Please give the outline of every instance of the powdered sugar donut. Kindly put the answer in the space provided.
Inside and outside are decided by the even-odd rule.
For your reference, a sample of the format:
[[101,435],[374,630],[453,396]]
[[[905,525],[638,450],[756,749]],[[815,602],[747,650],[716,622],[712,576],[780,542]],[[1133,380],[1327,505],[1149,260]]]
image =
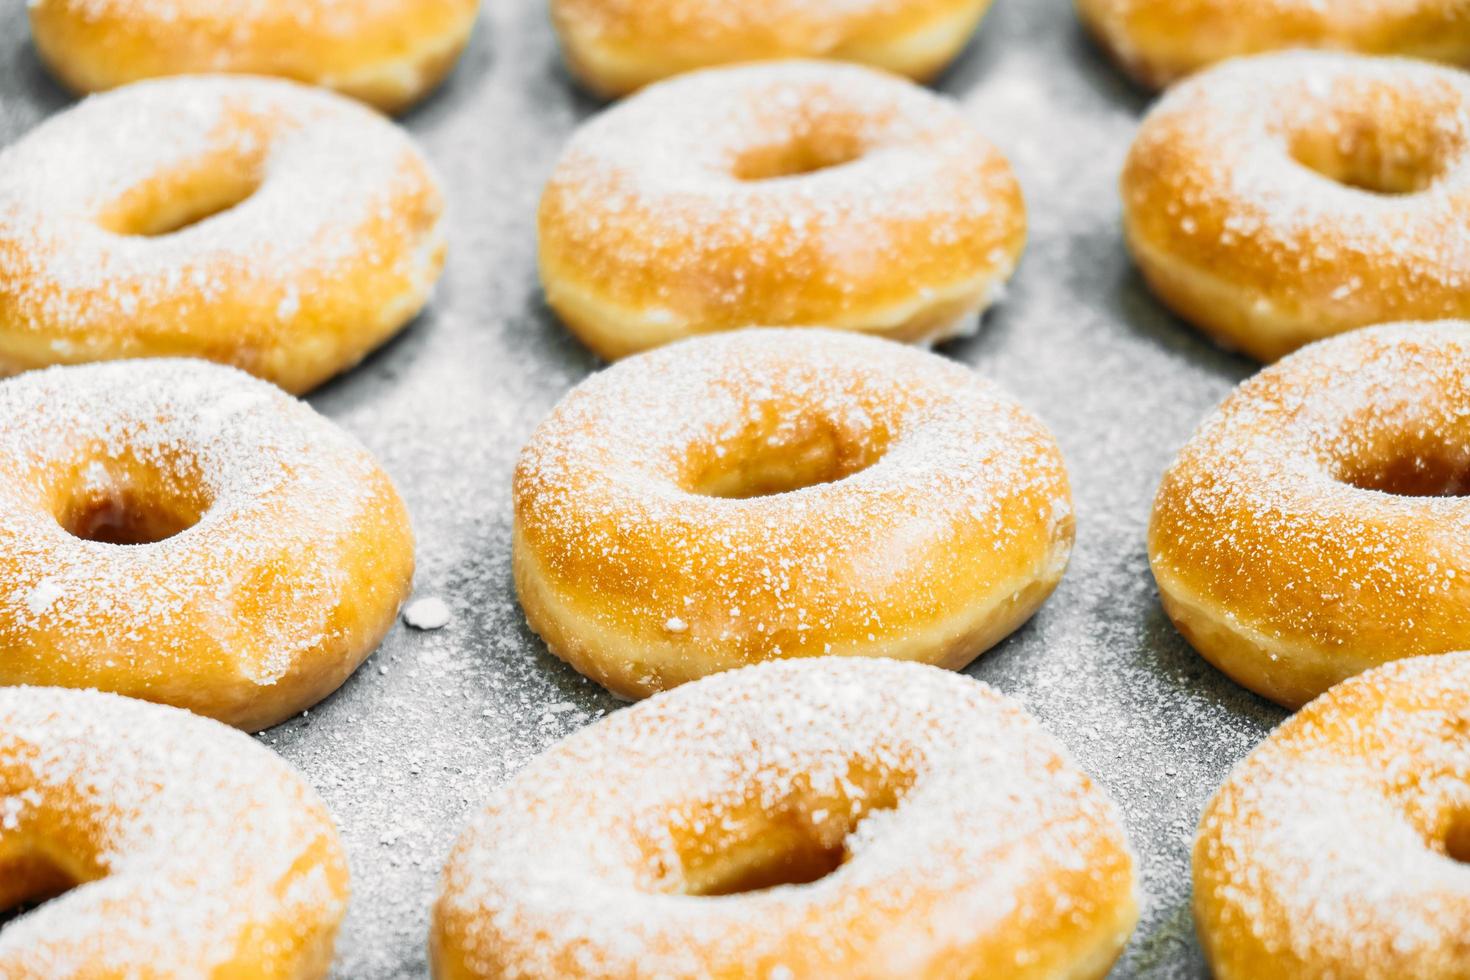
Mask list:
[[1234,57],[1294,48],[1320,48],[1369,54],[1409,56],[1461,64],[1470,62],[1470,10],[1459,0],[1258,0],[1076,0],[1083,19],[1113,58],[1136,80],[1147,86],[1162,86],[1206,66]]
[[734,4],[719,0],[552,0],[551,11],[570,69],[586,86],[603,95],[621,95],[657,80],[699,68],[741,62],[800,57],[823,57],[863,63],[922,80],[942,70],[963,48],[990,5],[990,0],[754,0]]
[[251,730],[279,722],[333,692],[378,644],[408,592],[413,564],[412,538],[405,509],[387,476],[355,441],[300,402],[236,371],[198,361],[162,359],[33,371],[0,386],[0,683],[93,687],[175,705]]
[[925,352],[869,338],[825,330],[750,330],[691,340],[624,361],[580,384],[534,433],[515,468],[513,555],[518,594],[530,624],[555,654],[619,694],[637,697],[721,670],[766,660],[824,654],[891,657],[961,668],[1028,619],[1055,587],[1067,565],[1074,533],[1068,478],[1058,448],[1042,423],[969,369]]
[[1293,708],[1341,680],[1390,659],[1470,648],[1470,503],[1461,497],[1470,479],[1470,323],[1377,327],[1308,347],[1246,382],[1202,425],[1165,475],[1157,495],[1149,535],[1150,558],[1166,611],[1197,650],[1240,684]]
[[939,977],[1089,978],[1105,976],[1137,920],[1132,861],[1115,809],[1059,745],[1012,701],[967,678],[913,663],[819,659],[749,668],[701,681],[607,717],[552,748],[498,793],[464,833],[449,859],[431,930],[433,973],[442,980],[499,977]]
[[404,133],[369,110],[334,95],[281,81],[217,76],[151,81],[87,100],[47,122],[0,155],[0,371],[10,373],[45,365],[138,356],[187,355],[230,363],[298,392],[308,389],[355,363],[403,326],[424,304],[443,264],[440,193],[427,163]]
[[1025,206],[1008,164],[954,104],[897,78],[859,67],[811,62],[790,62],[704,71],[657,85],[596,118],[574,136],[546,187],[540,206],[540,269],[548,303],[583,341],[604,357],[615,358],[695,333],[751,326],[828,326],[869,332],[901,340],[932,342],[970,331],[1012,272],[1025,242]]
[[1310,53],[1293,53],[1234,61],[1176,87],[1148,116],[1130,154],[1122,182],[1128,243],[1153,291],[1176,312],[1223,343],[1270,361],[1312,340],[1378,322],[1470,317],[1470,80],[1463,72],[1412,61]]
[[303,0],[284,4],[273,0],[28,0],[32,35],[39,54],[59,80],[76,92],[94,92],[153,77],[205,72],[231,72],[278,76],[330,88],[391,112],[404,109],[435,87],[454,64],[466,42],[478,10],[478,0]]
[[347,903],[349,870],[331,818],[310,786],[274,754],[240,733],[185,712],[100,693],[43,688],[0,689],[0,909],[66,892],[0,930],[0,973],[10,980],[98,977],[251,977],[308,980],[327,976],[335,935]]
[[1226,980],[1284,977],[1384,978],[1465,976],[1470,967],[1464,927],[1470,917],[1470,736],[1470,654],[1456,653],[1382,666],[1338,685],[1283,724],[1233,772],[1204,812],[1194,850],[1194,904],[1199,933],[1215,977]]

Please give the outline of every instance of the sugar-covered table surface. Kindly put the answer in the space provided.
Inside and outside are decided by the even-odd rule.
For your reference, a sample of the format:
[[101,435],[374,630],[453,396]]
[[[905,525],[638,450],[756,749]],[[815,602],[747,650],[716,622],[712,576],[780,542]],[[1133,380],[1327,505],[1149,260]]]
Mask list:
[[[540,418],[598,362],[564,331],[544,305],[534,270],[534,214],[541,185],[572,128],[599,108],[564,75],[542,0],[488,2],[467,53],[443,89],[403,120],[437,165],[447,184],[450,250],[445,276],[429,312],[365,364],[311,396],[311,403],[366,442],[395,478],[413,514],[418,541],[417,595],[443,598],[453,614],[448,627],[428,633],[397,626],[380,649],[333,698],[260,738],[300,768],[331,806],[350,852],[354,895],[338,945],[336,976],[363,980],[425,976],[428,913],[442,862],[461,826],[488,792],[561,737],[620,707],[619,702],[551,657],[523,623],[510,578],[510,475],[517,451]],[[1145,525],[1158,476],[1201,417],[1255,366],[1215,349],[1159,308],[1131,267],[1121,242],[1116,181],[1127,146],[1148,100],[1109,67],[1080,31],[1068,0],[998,0],[973,44],[935,86],[956,99],[1011,160],[1026,193],[1031,237],[1018,276],[977,337],[941,349],[1004,385],[1049,424],[1061,443],[1074,482],[1078,544],[1063,584],[1032,622],[980,659],[968,673],[1024,700],[1122,805],[1142,874],[1143,918],[1114,976],[1189,977],[1205,975],[1189,912],[1188,853],[1198,813],[1225,773],[1283,714],[1241,690],[1196,657],[1160,611],[1145,552]],[[30,47],[22,0],[6,0],[0,8],[0,144],[7,144],[71,102],[44,74]]]

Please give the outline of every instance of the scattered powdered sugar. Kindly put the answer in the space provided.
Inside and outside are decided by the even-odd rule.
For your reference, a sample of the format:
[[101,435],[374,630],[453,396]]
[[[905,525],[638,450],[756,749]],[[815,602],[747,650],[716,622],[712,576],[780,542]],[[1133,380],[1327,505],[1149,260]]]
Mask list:
[[[819,658],[732,671],[642,702],[565,739],[501,789],[463,836],[446,869],[435,934],[479,975],[783,975],[826,976],[861,966],[877,975],[918,975],[958,944],[978,960],[1014,969],[1028,966],[1053,937],[1114,927],[1092,952],[1106,955],[1131,927],[1132,861],[1111,803],[1019,706],[981,684],[939,669],[892,661]],[[842,866],[816,882],[715,898],[689,893],[700,862],[775,832],[792,832],[842,852]]]
[[403,611],[403,618],[406,624],[418,630],[437,630],[447,625],[451,619],[450,609],[444,601],[437,597],[427,597],[413,600]]
[[[1147,116],[1132,150],[1124,184],[1131,232],[1144,242],[1204,272],[1255,291],[1260,312],[1321,310],[1332,320],[1432,319],[1466,314],[1470,284],[1470,78],[1456,70],[1413,61],[1293,51],[1230,62],[1173,87]],[[1377,173],[1413,179],[1413,193],[1377,193],[1337,181],[1299,160],[1326,156],[1351,174],[1354,161]]]
[[[1470,453],[1470,323],[1448,322],[1368,328],[1310,346],[1245,382],[1199,429],[1166,475],[1157,500],[1151,541],[1155,574],[1218,606],[1266,645],[1306,643],[1335,650],[1344,663],[1465,648],[1465,610],[1470,601],[1470,505],[1463,497],[1432,494],[1463,492]],[[1405,496],[1375,488],[1393,475],[1425,483],[1427,496]]]
[[[9,976],[203,976],[230,965],[263,975],[295,975],[290,942],[308,947],[334,932],[346,906],[345,862],[330,819],[311,787],[273,754],[232,729],[185,712],[99,693],[20,687],[0,690],[0,860],[50,856],[83,879],[72,891],[7,924],[0,934],[0,973]],[[243,964],[237,959],[249,947],[260,960]],[[263,925],[274,943],[253,931]]]
[[[66,677],[69,683],[183,697],[203,679],[189,677],[190,666],[224,661],[229,686],[263,687],[282,681],[305,654],[339,641],[351,621],[337,610],[367,601],[340,566],[342,556],[393,501],[391,488],[371,457],[352,438],[280,389],[231,369],[199,361],[159,359],[48,369],[0,383],[0,561],[5,571],[0,599],[0,675],[7,683]],[[204,511],[196,524],[153,544],[126,546],[87,540],[71,535],[57,520],[73,493],[101,501],[126,501],[135,464],[148,469],[183,500],[198,500]],[[83,474],[82,486],[72,486],[71,472]]]
[[647,306],[644,316],[727,326],[797,323],[840,324],[852,310],[909,303],[989,273],[999,280],[1009,275],[1024,238],[1024,212],[1011,168],[955,103],[898,78],[858,66],[796,61],[700,71],[655,85],[593,119],[572,137],[546,188],[540,210],[543,258],[573,270],[579,285],[616,304]]
[[[676,635],[707,661],[725,648],[739,648],[748,659],[819,654],[860,640],[924,634],[935,622],[1005,597],[1018,581],[1060,571],[1070,547],[1072,518],[1067,479],[1057,447],[1043,425],[1000,390],[964,366],[891,342],[828,330],[763,328],[692,339],[622,361],[579,385],[538,428],[520,456],[515,479],[517,522],[527,549],[553,582],[597,583],[590,603],[606,627],[646,638]],[[844,471],[837,480],[747,499],[708,496],[700,488],[708,473],[746,464],[743,454],[769,452],[773,458],[796,458],[825,445]]]
[[[88,99],[45,122],[0,155],[0,348],[21,365],[148,353],[149,343],[178,351],[180,327],[207,335],[200,349],[236,351],[242,360],[278,344],[299,343],[324,316],[309,300],[328,281],[371,266],[389,283],[393,272],[423,290],[437,273],[441,238],[435,206],[403,203],[437,200],[436,179],[408,136],[393,124],[348,99],[285,81],[233,76],[187,76],[140,83]],[[181,194],[198,193],[214,179],[240,184],[248,196],[231,208],[167,235],[129,234],[105,226],[119,215],[148,212]],[[223,327],[213,320],[222,303],[236,310]]]
[[1196,853],[1196,892],[1202,932],[1217,962],[1246,966],[1267,961],[1294,975],[1412,977],[1450,976],[1463,969],[1465,923],[1470,917],[1470,867],[1447,854],[1446,837],[1470,829],[1470,654],[1458,653],[1399,662],[1344,682],[1288,720],[1236,769],[1205,812]]

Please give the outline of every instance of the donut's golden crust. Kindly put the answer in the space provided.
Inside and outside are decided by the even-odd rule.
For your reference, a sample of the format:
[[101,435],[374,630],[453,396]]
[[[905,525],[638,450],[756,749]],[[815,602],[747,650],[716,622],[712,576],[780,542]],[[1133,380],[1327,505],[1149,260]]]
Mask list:
[[432,972],[440,980],[511,977],[823,978],[1101,978],[1115,961],[1136,921],[1133,864],[1116,812],[1106,798],[1017,704],[962,676],[896,661],[822,659],[759,666],[711,678],[621,711],[555,746],[501,791],[465,832],[448,861],[431,931]]
[[831,654],[918,660],[958,669],[1024,622],[1058,583],[1069,556],[1074,528],[1067,477],[1057,446],[1043,425],[973,372],[927,353],[845,333],[816,330],[750,330],[688,341],[622,362],[579,386],[536,431],[517,464],[515,479],[514,572],[528,620],[554,653],[621,695],[639,697],[714,672],[770,659]]
[[1234,61],[1172,89],[1146,119],[1129,155],[1122,180],[1125,227],[1129,247],[1149,284],[1166,305],[1223,344],[1269,362],[1310,341],[1374,323],[1470,317],[1470,114],[1470,80],[1460,71],[1410,61],[1310,53],[1291,53]]
[[703,0],[552,0],[552,15],[570,70],[590,90],[607,97],[623,95],[652,82],[698,69],[742,62],[800,58],[827,58],[864,64],[922,80],[939,73],[966,45],[992,0],[860,0],[856,3],[827,0],[757,0],[739,3]]
[[33,372],[0,384],[0,581],[0,683],[92,687],[182,707],[252,731],[275,724],[329,695],[377,647],[410,589],[414,545],[406,509],[388,478],[360,446],[300,402],[237,372],[196,361],[147,360]]
[[1470,6],[1459,0],[1242,0],[1076,0],[1084,22],[1114,60],[1140,84],[1157,88],[1225,59],[1289,49],[1314,48],[1373,55],[1398,55],[1461,64],[1470,63]]
[[406,324],[425,304],[443,265],[442,201],[436,176],[408,137],[375,113],[337,96],[284,81],[226,76],[192,76],[142,83],[89,100],[47,122],[0,155],[0,372],[13,373],[46,365],[143,356],[192,356],[232,364],[296,392],[306,391],[354,364]]
[[1290,708],[1300,705],[1346,677],[1391,659],[1470,648],[1470,502],[1460,496],[1470,484],[1470,324],[1457,322],[1373,328],[1310,346],[1247,381],[1203,424],[1166,473],[1156,497],[1149,535],[1150,559],[1166,611],[1198,651],[1241,684]]
[[1470,912],[1470,770],[1470,653],[1414,659],[1378,668],[1333,688],[1282,725],[1233,772],[1205,810],[1193,851],[1194,917],[1213,974],[1221,980],[1386,980],[1403,977],[1463,978],[1470,975],[1470,948],[1464,939]]
[[259,0],[31,0],[29,11],[33,40],[44,62],[62,83],[78,93],[102,91],[149,78],[209,72],[222,72],[277,76],[338,91],[389,112],[402,111],[437,86],[456,61],[467,40],[478,11],[479,0],[344,0],[282,3]]
[[709,70],[661,84],[602,114],[574,136],[544,191],[539,212],[539,264],[548,302],[583,342],[610,359],[693,334],[760,325],[827,326],[928,343],[971,330],[1016,267],[1026,236],[1025,204],[1009,165],[954,104],[899,79],[855,66],[804,61]]
[[349,870],[331,818],[311,788],[283,762],[247,737],[192,714],[109,695],[44,688],[0,689],[0,887],[0,909],[70,891],[8,924],[0,935],[0,972],[9,980],[54,980],[59,977],[247,977],[262,980],[313,980],[327,976],[336,931],[347,905]]

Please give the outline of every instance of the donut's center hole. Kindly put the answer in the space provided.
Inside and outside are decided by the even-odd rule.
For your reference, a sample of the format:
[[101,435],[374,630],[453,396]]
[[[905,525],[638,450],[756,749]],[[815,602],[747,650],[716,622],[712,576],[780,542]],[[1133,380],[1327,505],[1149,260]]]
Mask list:
[[839,138],[832,134],[822,138],[814,135],[782,143],[753,147],[742,152],[736,157],[733,168],[734,176],[739,180],[753,182],[810,175],[850,163],[863,156],[864,150],[855,140]]
[[1470,452],[1455,453],[1447,449],[1439,450],[1427,449],[1419,454],[1398,455],[1385,459],[1361,461],[1345,465],[1338,475],[1342,481],[1359,488],[1408,497],[1454,497],[1470,495]]
[[197,489],[197,480],[133,461],[113,461],[109,464],[97,462],[84,468],[73,483],[60,497],[56,511],[57,521],[67,532],[80,539],[115,545],[145,545],[164,541],[196,525],[208,508],[209,500]]
[[1444,841],[1445,851],[1448,857],[1458,862],[1470,864],[1470,813],[1458,815],[1451,823]]
[[787,493],[843,480],[863,471],[878,461],[887,447],[886,432],[852,433],[818,418],[786,423],[763,423],[752,426],[740,436],[697,451],[686,479],[686,487],[694,494],[729,499],[746,499]]
[[26,851],[7,860],[0,860],[0,928],[46,902],[62,895],[81,883],[58,863],[38,852]]
[[1304,133],[1291,142],[1291,154],[1298,163],[1343,186],[1380,195],[1393,196],[1419,193],[1431,187],[1445,170],[1441,154],[1412,140],[1389,140],[1381,132],[1349,130]]
[[98,217],[98,224],[108,231],[125,236],[158,237],[180,232],[237,207],[254,195],[261,185],[263,176],[250,160],[216,161],[216,167],[194,168],[158,177],[135,186],[106,207]]

